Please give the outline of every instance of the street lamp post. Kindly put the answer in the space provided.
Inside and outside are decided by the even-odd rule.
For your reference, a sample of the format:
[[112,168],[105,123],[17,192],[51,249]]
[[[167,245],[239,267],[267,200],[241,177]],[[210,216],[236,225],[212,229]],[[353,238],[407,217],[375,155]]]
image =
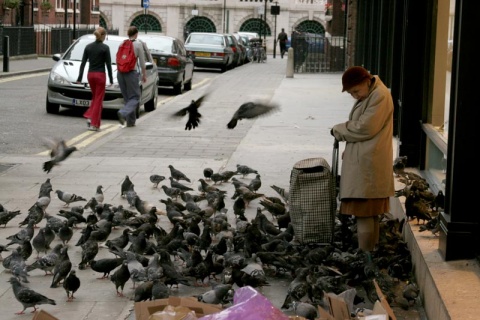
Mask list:
[[224,0],[223,7],[223,33],[226,33],[226,0]]
[[[267,25],[266,21],[267,13],[267,0],[264,0],[265,4],[264,13],[264,43],[266,47],[266,37]],[[265,51],[266,53],[266,50]]]

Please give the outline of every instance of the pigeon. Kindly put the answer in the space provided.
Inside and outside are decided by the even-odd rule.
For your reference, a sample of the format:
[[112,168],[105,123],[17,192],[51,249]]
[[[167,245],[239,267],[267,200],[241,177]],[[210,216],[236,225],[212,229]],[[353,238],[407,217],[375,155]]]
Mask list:
[[244,178],[249,174],[258,174],[258,171],[246,165],[242,165],[238,164],[236,165],[237,169],[237,174],[242,174],[243,178]]
[[170,169],[171,177],[177,181],[184,180],[190,183],[191,181],[184,173],[177,169],[176,169],[171,165],[169,165],[168,168]]
[[93,197],[85,204],[84,209],[89,209],[93,212],[95,212],[97,207],[99,204],[99,203],[95,197]]
[[54,190],[50,188],[45,188],[47,189],[41,189],[40,194],[35,204],[43,210],[43,212],[45,212],[51,201],[51,197],[50,193]]
[[234,291],[231,284],[216,284],[212,289],[205,292],[197,297],[198,301],[209,304],[220,304],[224,305],[230,303],[233,299]]
[[212,176],[214,173],[213,169],[208,167],[203,169],[203,175],[205,179],[206,180],[210,180]]
[[154,281],[153,279],[152,294],[152,299],[165,299],[169,298],[170,294],[168,287],[166,286],[164,282],[159,279],[155,279]]
[[99,249],[98,242],[95,240],[87,240],[86,242],[81,245],[82,250],[81,257],[81,261],[78,266],[80,270],[82,270],[86,269],[87,265],[90,265],[90,262],[95,258],[98,253]]
[[252,119],[280,109],[277,105],[261,103],[248,102],[241,105],[234,114],[229,122],[228,121],[227,128],[230,129],[234,129],[239,121],[243,119]]
[[164,191],[166,195],[173,199],[177,199],[179,195],[180,195],[182,191],[178,188],[173,187],[169,187],[165,185],[162,185],[161,187],[163,191]]
[[122,258],[105,258],[97,260],[92,260],[90,261],[90,265],[92,270],[100,273],[103,273],[103,276],[96,279],[105,279],[109,277],[111,272],[123,263],[124,259]]
[[63,247],[60,252],[59,258],[57,261],[53,270],[53,277],[52,282],[50,288],[55,288],[64,280],[71,270],[72,268],[72,263],[69,257],[68,252],[68,247]]
[[46,227],[47,225],[56,233],[58,233],[59,229],[63,226],[63,223],[64,219],[61,219],[54,216],[52,216],[46,213],[44,217],[47,222],[46,223]]
[[28,224],[29,220],[33,220],[34,222],[34,227],[35,227],[41,222],[44,217],[45,213],[42,207],[36,202],[29,210],[29,212],[27,216],[23,221],[19,223],[19,226],[23,226]]
[[289,202],[289,191],[283,188],[279,187],[275,185],[271,185],[270,187],[279,194],[284,201],[288,204]]
[[58,236],[64,246],[70,241],[73,235],[73,230],[68,224],[68,220],[64,220],[63,223],[62,227],[60,228],[58,232]]
[[164,180],[165,180],[165,176],[163,176],[156,174],[151,174],[149,180],[150,178],[150,183],[151,181],[154,185],[152,186],[155,188],[157,188],[159,183]]
[[150,300],[152,299],[152,295],[153,281],[145,281],[136,287],[134,293],[134,302],[138,302],[143,301]]
[[133,190],[133,186],[134,186],[128,175],[126,175],[124,180],[123,181],[121,185],[121,195],[122,197],[126,197],[126,195],[127,191],[132,190]]
[[130,230],[127,228],[123,230],[121,235],[115,238],[107,240],[105,243],[106,246],[111,249],[115,247],[123,249],[128,245],[129,241],[129,236]]
[[44,271],[46,276],[49,272],[52,274],[54,273],[52,271],[56,264],[60,255],[61,250],[64,246],[61,244],[57,244],[52,251],[42,257],[31,264],[31,265],[27,266],[27,271],[31,271],[35,269],[40,269]]
[[248,186],[248,188],[254,192],[256,192],[261,186],[261,176],[258,174],[256,174],[255,178],[251,180],[251,181]]
[[32,240],[32,244],[33,248],[37,251],[37,259],[38,259],[41,252],[47,253],[48,249],[50,248],[48,243],[47,245],[47,242],[45,232],[45,228],[41,228],[37,234]]
[[130,277],[133,283],[133,290],[136,286],[136,283],[139,282],[146,280],[146,272],[145,268],[137,259],[135,253],[127,251],[125,251],[127,263],[128,270],[130,274]]
[[104,201],[104,197],[103,190],[102,192],[103,187],[102,185],[98,185],[96,191],[96,192],[94,196],[95,200],[99,203],[97,204],[102,204]]
[[199,126],[200,122],[200,119],[202,115],[198,112],[198,109],[208,94],[205,94],[196,100],[192,100],[190,104],[186,107],[172,114],[171,117],[181,117],[185,116],[188,112],[189,116],[185,127],[185,130],[189,130],[194,129]]
[[87,221],[85,217],[80,213],[72,210],[69,211],[65,210],[59,210],[58,216],[61,216],[69,220],[73,217],[76,221],[76,223],[86,223]]
[[51,159],[43,163],[43,169],[46,173],[50,173],[50,172],[54,166],[59,165],[63,161],[67,159],[74,151],[77,151],[77,148],[74,146],[67,146],[63,139],[52,139],[46,138],[45,141],[47,146],[51,149],[50,154]]
[[44,182],[40,185],[39,194],[38,198],[42,197],[45,192],[49,192],[47,190],[49,189],[53,190],[52,184],[51,183],[50,178],[47,178],[45,182]]
[[71,270],[67,277],[65,279],[63,283],[63,287],[65,290],[67,295],[67,299],[66,302],[72,302],[74,298],[75,300],[74,294],[79,288],[81,283],[79,278],[76,276],[76,272],[75,270]]
[[308,320],[313,320],[317,319],[318,312],[316,307],[311,304],[306,302],[294,301],[293,301],[292,305],[296,316],[302,317]]
[[170,186],[173,188],[177,188],[181,190],[182,191],[194,191],[193,189],[187,186],[186,186],[179,182],[175,180],[174,179],[173,177],[169,177],[170,181]]
[[5,210],[0,212],[0,225],[3,225],[5,229],[7,223],[17,216],[21,214],[21,212],[20,210],[12,211]]
[[24,312],[27,308],[32,307],[34,308],[33,312],[37,311],[36,305],[47,304],[56,305],[55,300],[49,298],[21,284],[19,280],[15,277],[11,277],[9,281],[11,283],[15,298],[23,305],[23,309],[15,314],[24,314]]
[[393,171],[394,173],[397,177],[402,175],[405,171],[405,168],[407,164],[408,157],[406,156],[400,156],[396,158],[395,157],[393,164]]
[[[128,261],[124,260],[121,266],[110,276],[110,280],[114,283],[116,288],[117,296],[122,297],[124,296],[123,293],[125,283],[130,279],[130,273],[128,267]],[[120,292],[119,290],[120,287]]]
[[81,201],[87,201],[86,199],[82,197],[72,193],[66,192],[59,190],[54,191],[56,192],[58,199],[65,203],[65,205],[63,206],[67,207],[71,204],[70,203]]
[[444,194],[442,190],[439,190],[436,196],[435,197],[434,202],[435,210],[437,213],[439,208],[445,209],[445,198]]
[[31,219],[28,223],[27,227],[24,228],[20,230],[16,233],[7,237],[6,239],[11,241],[7,244],[7,247],[13,244],[22,244],[24,239],[29,236],[29,239],[32,239],[34,235],[34,225],[35,221]]

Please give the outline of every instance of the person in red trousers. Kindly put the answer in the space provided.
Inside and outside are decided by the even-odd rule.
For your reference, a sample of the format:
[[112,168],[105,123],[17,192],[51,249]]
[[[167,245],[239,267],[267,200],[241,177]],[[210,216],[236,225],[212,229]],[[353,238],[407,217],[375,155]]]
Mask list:
[[87,111],[83,115],[87,120],[87,126],[89,131],[100,131],[101,117],[103,107],[103,103],[106,87],[106,79],[105,66],[106,66],[109,78],[110,84],[113,84],[113,77],[112,73],[110,49],[107,45],[103,43],[106,37],[106,30],[102,27],[98,27],[94,32],[96,40],[85,47],[78,77],[76,83],[81,83],[86,62],[89,61],[89,66],[87,78],[92,94],[91,104]]

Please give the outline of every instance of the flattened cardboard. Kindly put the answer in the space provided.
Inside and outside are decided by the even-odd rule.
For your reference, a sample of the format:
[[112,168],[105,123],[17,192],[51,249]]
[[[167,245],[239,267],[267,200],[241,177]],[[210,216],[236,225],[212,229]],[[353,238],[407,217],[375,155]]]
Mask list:
[[326,296],[329,304],[330,312],[330,313],[333,317],[333,319],[338,320],[343,320],[350,319],[350,313],[347,305],[343,298],[342,298],[338,296],[333,293],[327,293]]
[[373,280],[376,290],[377,294],[379,298],[380,302],[382,306],[386,311],[391,320],[396,320],[396,317],[387,300],[377,283],[375,279]]
[[207,303],[198,302],[197,298],[191,297],[177,297],[173,296],[166,299],[160,299],[149,301],[136,302],[134,305],[136,320],[148,320],[149,316],[155,312],[162,311],[169,305],[176,307],[177,306],[182,306],[186,307],[195,312],[196,316],[199,318],[205,315],[215,313],[223,310],[220,305],[206,304]]
[[42,310],[43,309],[38,309],[35,313],[32,319],[33,320],[59,320],[59,319],[55,317],[46,311]]

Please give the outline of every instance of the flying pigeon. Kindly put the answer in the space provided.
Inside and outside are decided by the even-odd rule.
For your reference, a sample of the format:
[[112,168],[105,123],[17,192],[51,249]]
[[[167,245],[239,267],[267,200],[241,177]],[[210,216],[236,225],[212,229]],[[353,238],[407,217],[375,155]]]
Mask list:
[[67,146],[63,139],[44,139],[47,146],[51,149],[50,154],[51,160],[44,162],[43,166],[43,170],[48,173],[51,171],[54,166],[59,164],[66,159],[75,151],[78,149],[75,146],[71,147]]
[[208,94],[205,94],[196,100],[192,100],[190,104],[186,107],[172,114],[171,117],[182,117],[186,115],[188,112],[189,116],[185,128],[185,130],[189,130],[194,129],[199,126],[200,122],[200,119],[202,115],[198,112],[198,109],[201,105],[207,95]]
[[266,114],[275,111],[279,111],[279,107],[276,105],[260,103],[248,102],[241,105],[234,114],[231,119],[227,125],[227,129],[234,129],[239,121],[243,119],[252,119]]

